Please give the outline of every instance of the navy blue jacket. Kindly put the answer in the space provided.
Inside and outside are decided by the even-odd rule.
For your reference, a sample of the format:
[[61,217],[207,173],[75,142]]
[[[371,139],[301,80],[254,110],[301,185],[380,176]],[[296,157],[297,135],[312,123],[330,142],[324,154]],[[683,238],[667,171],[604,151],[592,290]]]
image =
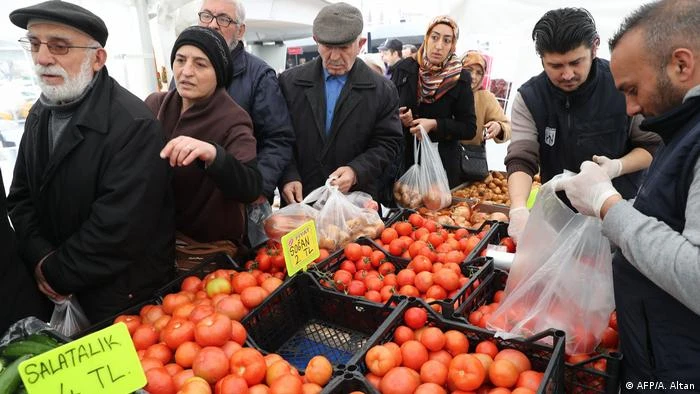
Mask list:
[[[633,388],[640,381],[662,382],[667,390],[673,381],[695,384],[697,390],[700,386],[700,317],[655,284],[641,273],[618,251],[613,258],[614,287],[621,347],[624,356],[621,382],[633,382]],[[700,97],[689,100],[681,106],[659,117],[645,120],[640,127],[657,133],[664,137],[665,146],[659,149],[634,203],[635,208],[646,215],[656,218],[679,233],[683,232],[685,225],[685,212],[689,188],[695,176],[694,168],[700,155]],[[675,269],[664,261],[658,261],[669,270]]]

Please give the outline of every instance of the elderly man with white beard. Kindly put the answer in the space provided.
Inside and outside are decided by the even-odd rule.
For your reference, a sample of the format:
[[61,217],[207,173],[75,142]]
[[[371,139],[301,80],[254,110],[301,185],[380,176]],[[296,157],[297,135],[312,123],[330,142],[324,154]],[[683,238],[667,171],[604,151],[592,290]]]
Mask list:
[[12,23],[27,30],[27,35],[18,41],[31,53],[42,94],[29,113],[19,150],[8,200],[8,211],[17,233],[19,254],[34,274],[39,290],[56,303],[73,294],[92,322],[112,316],[126,307],[145,298],[174,275],[174,207],[168,163],[158,156],[166,140],[159,123],[141,100],[122,87],[110,77],[105,66],[107,54],[104,48],[108,32],[103,20],[88,10],[65,1],[48,1],[16,10],[9,14]]

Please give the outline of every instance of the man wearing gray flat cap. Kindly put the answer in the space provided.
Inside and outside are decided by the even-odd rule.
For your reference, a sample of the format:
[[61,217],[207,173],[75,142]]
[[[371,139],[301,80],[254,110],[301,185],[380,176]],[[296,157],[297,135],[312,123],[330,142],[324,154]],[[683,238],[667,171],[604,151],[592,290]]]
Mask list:
[[280,85],[288,105],[296,137],[296,142],[293,159],[283,175],[281,186],[283,200],[288,203],[301,202],[304,196],[324,184],[328,179],[344,193],[351,191],[364,191],[379,200],[380,193],[389,187],[377,181],[399,152],[402,141],[402,130],[398,115],[398,94],[392,83],[368,68],[363,61],[354,61],[367,39],[362,37],[363,21],[361,12],[355,7],[342,2],[323,7],[313,22],[313,38],[317,43],[320,56],[312,61],[285,71],[280,77]]
[[19,254],[33,273],[40,291],[56,303],[71,294],[75,296],[91,322],[100,321],[147,297],[171,278],[174,268],[174,204],[170,182],[171,173],[167,162],[158,156],[166,140],[159,123],[145,104],[110,77],[105,66],[107,54],[104,47],[109,34],[103,20],[88,10],[64,1],[48,1],[11,12],[9,18],[16,25],[27,30],[27,35],[18,41],[31,53],[37,80],[42,93],[27,117],[8,198],[8,212],[17,233]]

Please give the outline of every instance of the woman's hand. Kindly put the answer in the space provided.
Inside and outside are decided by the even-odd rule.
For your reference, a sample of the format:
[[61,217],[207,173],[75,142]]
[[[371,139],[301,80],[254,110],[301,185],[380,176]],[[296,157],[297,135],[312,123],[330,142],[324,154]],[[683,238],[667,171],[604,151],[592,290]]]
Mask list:
[[411,122],[413,121],[412,111],[406,107],[400,107],[399,110],[399,117],[402,123],[403,127],[407,128],[411,126]]
[[419,126],[423,126],[426,132],[429,133],[437,128],[437,121],[434,119],[419,118],[412,121],[411,124],[410,132],[414,135],[420,140],[421,139],[420,128]]
[[486,140],[493,139],[497,137],[501,134],[502,130],[502,128],[499,122],[493,121],[489,121],[491,122],[487,122],[484,126],[486,128],[483,139]]
[[171,167],[180,166],[187,166],[197,159],[201,160],[208,166],[212,164],[216,156],[216,147],[210,143],[186,136],[179,136],[169,141],[159,154],[162,159],[169,159],[169,163]]

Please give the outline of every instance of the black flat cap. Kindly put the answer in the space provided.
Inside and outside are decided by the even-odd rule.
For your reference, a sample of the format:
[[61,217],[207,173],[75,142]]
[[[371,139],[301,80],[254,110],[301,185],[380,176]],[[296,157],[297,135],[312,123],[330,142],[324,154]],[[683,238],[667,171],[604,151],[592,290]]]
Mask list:
[[9,15],[11,22],[17,26],[26,29],[29,21],[35,19],[57,22],[77,29],[85,33],[93,38],[103,46],[105,46],[108,35],[108,30],[103,20],[95,14],[84,8],[68,2],[55,0],[50,0],[42,3],[12,11]]
[[340,45],[349,43],[355,40],[362,33],[363,25],[363,18],[360,10],[353,6],[343,2],[339,2],[322,8],[314,20],[312,32],[315,39],[318,43],[329,45]]

